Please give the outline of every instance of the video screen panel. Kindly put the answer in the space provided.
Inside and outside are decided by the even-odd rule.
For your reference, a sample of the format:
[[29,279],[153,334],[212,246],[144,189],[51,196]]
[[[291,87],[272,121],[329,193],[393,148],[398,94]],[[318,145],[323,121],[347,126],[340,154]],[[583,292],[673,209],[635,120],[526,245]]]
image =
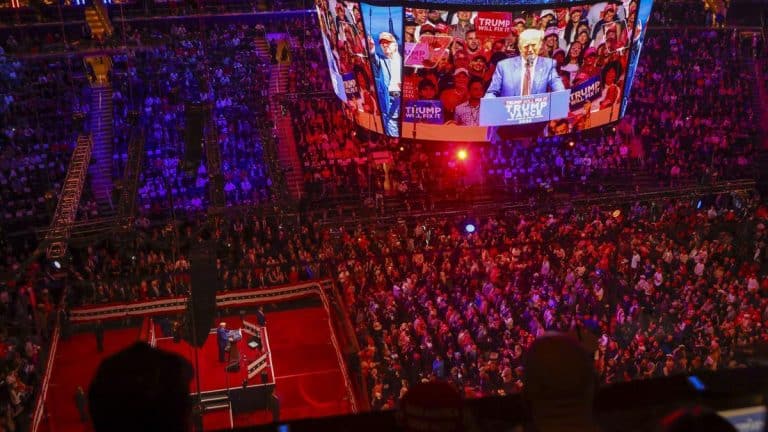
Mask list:
[[633,0],[628,3],[628,23],[635,23],[635,29],[632,36],[632,44],[625,88],[625,97],[622,103],[621,116],[625,115],[631,89],[643,44],[650,15],[652,10],[653,0],[642,0],[638,7],[638,1]]
[[379,133],[383,131],[376,94],[376,89],[372,71],[362,14],[359,3],[350,1],[321,0],[315,3],[317,11],[333,89],[335,93],[347,106],[348,112],[360,126]]
[[390,136],[428,140],[485,141],[493,136],[536,135],[548,136],[580,131],[609,124],[619,119],[626,108],[626,97],[637,62],[653,0],[628,0],[600,1],[572,6],[553,8],[540,1],[538,7],[530,8],[528,1],[513,1],[507,4],[475,10],[456,4],[435,9],[386,5],[386,1],[351,2],[340,0],[318,0],[317,4],[334,90],[350,109],[359,125]]
[[365,26],[368,36],[367,45],[379,103],[379,110],[384,131],[389,137],[400,137],[400,123],[402,83],[403,45],[403,8],[393,6],[374,6],[364,3],[360,3]]
[[[596,4],[555,9],[476,11],[455,8],[440,10],[405,8],[405,63],[403,89],[404,119],[403,136],[430,139],[446,135],[456,140],[485,140],[489,126],[523,125],[545,121],[540,134],[549,135],[567,133],[607,124],[619,118],[629,51],[629,32],[624,5],[601,2]],[[521,35],[526,41],[540,40],[539,50],[529,49],[528,62],[521,55]],[[489,109],[486,121],[481,118],[481,106],[496,97],[512,99],[497,102]],[[527,82],[523,65],[530,63],[531,72]],[[554,96],[533,97],[549,93]]]

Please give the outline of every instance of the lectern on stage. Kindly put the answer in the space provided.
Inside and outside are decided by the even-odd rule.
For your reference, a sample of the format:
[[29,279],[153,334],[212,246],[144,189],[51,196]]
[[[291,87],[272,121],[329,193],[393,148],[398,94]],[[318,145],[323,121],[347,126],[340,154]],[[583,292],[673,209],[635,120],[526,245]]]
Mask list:
[[226,350],[229,354],[229,360],[226,368],[227,372],[238,372],[240,369],[240,362],[239,343],[242,339],[242,333],[240,329],[235,330],[228,331],[228,343]]

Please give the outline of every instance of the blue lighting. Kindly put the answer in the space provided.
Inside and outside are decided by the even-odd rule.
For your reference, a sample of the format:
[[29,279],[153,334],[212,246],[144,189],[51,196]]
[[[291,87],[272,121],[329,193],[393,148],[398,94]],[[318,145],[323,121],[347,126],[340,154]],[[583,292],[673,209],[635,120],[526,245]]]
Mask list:
[[471,224],[467,224],[465,227],[466,232],[471,234],[475,232],[476,228],[473,224],[469,223]]

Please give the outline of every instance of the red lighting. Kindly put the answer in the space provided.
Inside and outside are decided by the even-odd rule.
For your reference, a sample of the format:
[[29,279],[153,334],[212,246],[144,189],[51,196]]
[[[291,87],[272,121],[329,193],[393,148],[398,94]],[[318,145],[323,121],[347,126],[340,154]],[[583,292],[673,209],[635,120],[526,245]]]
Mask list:
[[462,161],[466,160],[468,156],[467,150],[462,149],[457,152],[457,158]]

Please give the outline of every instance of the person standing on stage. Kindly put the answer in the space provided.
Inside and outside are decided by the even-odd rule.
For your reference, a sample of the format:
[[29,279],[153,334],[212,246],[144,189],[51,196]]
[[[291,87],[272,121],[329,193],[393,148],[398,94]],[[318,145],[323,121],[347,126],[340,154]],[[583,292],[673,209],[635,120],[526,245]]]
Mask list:
[[226,349],[228,342],[228,336],[227,325],[225,322],[221,322],[217,331],[217,339],[219,358],[219,362],[225,362],[225,355]]
[[263,306],[259,306],[256,312],[256,316],[257,322],[259,326],[264,327],[266,324],[266,317],[265,315]]

